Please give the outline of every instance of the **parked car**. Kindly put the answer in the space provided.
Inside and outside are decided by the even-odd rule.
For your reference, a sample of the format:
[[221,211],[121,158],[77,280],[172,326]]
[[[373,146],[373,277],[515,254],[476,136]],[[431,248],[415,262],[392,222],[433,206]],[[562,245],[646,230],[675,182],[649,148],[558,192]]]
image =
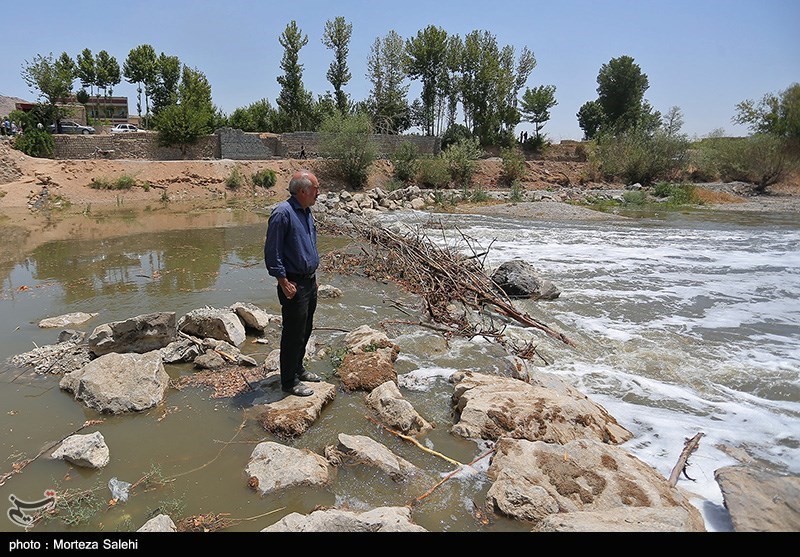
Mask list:
[[[95,128],[91,126],[85,126],[70,120],[60,120],[60,133],[67,134],[95,134],[96,132]],[[55,125],[51,124],[47,129],[52,133],[56,133]]]
[[137,125],[132,124],[118,124],[111,128],[110,133],[114,134],[121,133],[130,133],[142,132],[146,131],[141,129],[136,126]]

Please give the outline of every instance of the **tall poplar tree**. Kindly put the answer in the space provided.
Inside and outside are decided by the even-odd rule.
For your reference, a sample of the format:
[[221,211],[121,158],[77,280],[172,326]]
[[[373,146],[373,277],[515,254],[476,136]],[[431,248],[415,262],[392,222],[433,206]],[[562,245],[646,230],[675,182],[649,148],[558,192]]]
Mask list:
[[422,86],[421,98],[422,110],[422,125],[424,132],[428,135],[438,135],[439,130],[435,125],[439,120],[437,112],[437,101],[446,91],[444,85],[447,75],[447,57],[448,35],[446,31],[438,27],[430,25],[423,30],[419,31],[415,37],[406,41],[407,69],[409,78],[421,80]]
[[308,38],[298,27],[296,21],[292,20],[287,26],[279,38],[279,42],[284,49],[284,53],[280,65],[284,73],[276,78],[282,88],[276,101],[280,112],[280,118],[283,132],[289,132],[303,130],[310,121],[312,101],[311,95],[305,90],[302,79],[303,65],[299,63],[299,52],[308,42]]
[[410,128],[410,109],[407,98],[409,86],[403,83],[407,76],[405,69],[406,59],[404,41],[398,33],[392,30],[382,39],[377,37],[372,46],[368,61],[368,69],[367,78],[373,84],[366,104],[371,115],[374,126],[378,133],[398,134]]
[[326,75],[328,80],[334,88],[334,96],[337,108],[342,115],[347,114],[349,110],[349,102],[348,97],[343,88],[350,80],[352,76],[347,64],[347,60],[352,32],[352,24],[346,22],[345,17],[340,16],[326,22],[322,42],[329,49],[333,50],[334,60],[330,65]]
[[127,81],[131,83],[137,83],[137,113],[141,121],[142,111],[142,94],[144,91],[146,108],[144,113],[149,117],[149,107],[148,84],[152,84],[156,81],[158,62],[158,58],[154,49],[151,45],[143,44],[132,49],[123,65],[123,73]]

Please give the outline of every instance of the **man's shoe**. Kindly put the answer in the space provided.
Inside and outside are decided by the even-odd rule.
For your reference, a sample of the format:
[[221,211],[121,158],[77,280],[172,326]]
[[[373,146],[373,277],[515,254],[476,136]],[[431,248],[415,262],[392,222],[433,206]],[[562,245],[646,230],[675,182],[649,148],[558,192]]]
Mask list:
[[307,370],[304,370],[303,373],[298,376],[299,380],[303,381],[312,382],[321,382],[323,378]]
[[288,389],[282,389],[283,393],[284,392],[292,395],[304,397],[313,395],[313,390],[306,386],[300,383],[299,383]]

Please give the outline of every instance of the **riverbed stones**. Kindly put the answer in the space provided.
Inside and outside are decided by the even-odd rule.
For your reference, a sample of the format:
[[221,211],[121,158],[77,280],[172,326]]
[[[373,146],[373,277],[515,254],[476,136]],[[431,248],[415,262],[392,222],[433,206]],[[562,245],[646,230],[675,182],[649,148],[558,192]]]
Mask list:
[[425,528],[414,523],[411,516],[411,509],[407,507],[379,507],[364,512],[336,509],[326,509],[316,510],[307,515],[303,515],[299,513],[290,513],[277,522],[260,531],[265,532],[428,532]]
[[[253,411],[259,424],[267,431],[281,438],[295,438],[303,434],[318,418],[323,407],[335,399],[336,393],[336,386],[330,383],[324,382],[313,383],[308,381],[305,385],[313,391],[313,395],[302,397],[287,395],[277,401],[254,407]],[[278,386],[279,381],[275,381]]]
[[235,346],[242,344],[246,338],[246,332],[244,324],[237,314],[228,308],[196,308],[180,318],[178,322],[178,331],[201,338],[211,338],[225,341]]
[[[673,509],[662,529],[689,532],[706,531],[702,515],[681,493],[651,467],[621,448],[589,439],[579,439],[562,444],[503,437],[496,442],[494,455],[487,474],[493,482],[487,493],[487,505],[508,516],[537,524],[557,514],[556,520],[569,523],[568,514],[581,512],[610,513],[623,508],[628,516],[632,530],[650,521],[658,521],[658,516],[648,510]],[[628,526],[621,524],[615,527],[609,519],[599,522],[617,531],[627,531]],[[576,524],[585,523],[586,515],[574,519]],[[546,528],[552,529],[559,522],[548,522]]]
[[406,435],[419,436],[433,429],[432,425],[421,416],[417,412],[409,402],[404,399],[396,383],[390,380],[385,382],[374,389],[366,396],[366,403],[375,413],[380,421],[386,425]]
[[133,352],[138,353],[145,353],[165,347],[175,340],[177,333],[175,312],[157,312],[141,315],[122,321],[106,323],[96,327],[86,340],[91,352],[96,356],[100,356],[114,352],[119,353]]
[[278,316],[272,315],[268,313],[254,304],[246,302],[238,302],[229,307],[243,322],[246,328],[250,328],[259,332],[263,332],[272,322],[276,322]]
[[735,532],[800,532],[800,477],[779,474],[749,465],[724,466],[714,472],[714,476],[722,492],[725,506],[729,511]]
[[110,353],[93,360],[79,370],[65,375],[59,384],[62,389],[74,393],[75,399],[81,401],[88,407],[103,413],[115,414],[140,411],[153,407],[163,400],[169,385],[169,376],[164,368],[160,352],[156,350],[143,354],[132,353],[124,354]]
[[396,482],[407,482],[411,477],[422,475],[422,470],[410,462],[395,454],[384,445],[367,436],[361,435],[350,435],[341,432],[337,437],[338,443],[334,449],[330,448],[326,449],[326,456],[331,463],[336,466],[343,464],[354,464],[370,466],[374,467],[386,474]]
[[394,366],[398,354],[395,348],[387,347],[368,352],[348,353],[335,373],[340,377],[342,388],[347,391],[354,391],[358,390],[371,391],[387,381],[397,382],[397,373]]
[[465,438],[482,439],[497,439],[501,437],[510,437],[564,444],[575,439],[589,438],[606,443],[619,444],[632,438],[632,433],[623,427],[601,406],[551,376],[538,384],[528,383],[517,379],[464,371],[452,375],[450,380],[454,383],[453,405],[458,417],[450,432]]
[[99,315],[98,313],[75,312],[53,317],[43,319],[37,324],[41,328],[56,328],[72,326],[82,324]]
[[67,437],[61,444],[52,454],[52,458],[66,460],[77,466],[98,469],[107,465],[110,459],[110,452],[102,434],[98,431],[93,433],[83,435],[77,434]]
[[137,530],[137,532],[176,532],[177,528],[173,520],[167,514],[160,514],[150,519]]
[[552,300],[560,297],[560,290],[550,281],[539,276],[535,268],[529,262],[519,259],[515,259],[503,263],[495,270],[491,277],[494,282],[511,298],[526,298],[534,300]]
[[305,486],[310,487],[326,487],[331,481],[334,470],[325,458],[307,449],[300,449],[284,445],[280,443],[268,441],[259,443],[252,452],[245,470],[248,480],[248,485],[260,494],[264,495],[293,487]]

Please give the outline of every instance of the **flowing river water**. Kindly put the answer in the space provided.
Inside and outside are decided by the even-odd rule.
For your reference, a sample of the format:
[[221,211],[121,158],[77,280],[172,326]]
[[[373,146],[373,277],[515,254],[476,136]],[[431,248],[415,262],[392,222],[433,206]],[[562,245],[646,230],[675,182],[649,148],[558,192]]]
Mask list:
[[[490,250],[485,259],[490,268],[515,257],[529,261],[563,292],[557,300],[522,304],[526,311],[576,340],[576,349],[541,341],[552,362],[547,368],[607,409],[635,437],[623,447],[668,477],[687,439],[699,432],[705,434],[680,485],[696,495],[691,501],[702,511],[708,531],[731,530],[713,471],[737,462],[723,446],[736,447],[776,471],[800,474],[800,222],[795,215],[694,211],[643,215],[611,221],[546,221],[493,216],[400,212],[383,215],[387,225],[407,225],[417,229],[443,228],[429,237],[454,249],[466,235]],[[309,513],[317,506],[341,506],[358,510],[408,503],[434,487],[430,484],[400,486],[370,469],[342,466],[329,489],[298,488],[263,498],[247,486],[244,469],[256,443],[274,439],[247,415],[247,409],[267,396],[260,389],[232,398],[212,398],[207,388],[170,389],[163,404],[135,415],[101,416],[58,388],[59,376],[37,375],[9,363],[10,357],[56,341],[59,330],[38,328],[40,319],[75,312],[100,314],[77,329],[90,331],[97,325],[155,311],[175,311],[179,317],[195,308],[249,302],[277,315],[280,311],[273,280],[264,269],[262,252],[267,212],[224,209],[187,215],[131,211],[77,216],[65,238],[41,242],[3,260],[0,304],[0,474],[49,447],[91,419],[104,421],[81,432],[101,431],[111,452],[110,464],[99,470],[79,468],[44,454],[0,486],[0,501],[36,501],[50,488],[62,493],[92,490],[82,503],[34,526],[35,531],[134,531],[157,512],[168,512],[176,522],[185,516],[220,514],[229,519],[228,531],[258,531],[291,512]],[[427,448],[467,464],[487,451],[486,443],[452,437],[449,375],[458,369],[498,370],[505,352],[483,339],[444,341],[430,330],[400,324],[420,301],[397,287],[361,277],[320,273],[319,282],[340,288],[343,297],[320,300],[314,339],[330,353],[347,331],[364,324],[385,329],[401,350],[396,365],[404,395],[435,428],[423,441]],[[458,472],[412,508],[413,520],[432,532],[527,531],[530,526],[495,515],[488,524],[474,516],[490,486],[485,458]],[[322,454],[340,432],[372,437],[440,479],[455,471],[452,464],[388,433],[367,419],[362,393],[340,392],[306,433],[289,444]],[[127,501],[108,507],[110,479],[134,483],[145,475],[162,480],[136,486]],[[277,346],[275,330],[268,345],[249,337],[240,349],[260,362]],[[326,356],[312,359],[309,368],[335,383],[332,360]],[[321,237],[322,253],[346,246],[343,238]],[[173,380],[194,372],[191,365],[166,366]],[[10,520],[0,518],[0,531],[20,530]],[[85,233],[102,220],[104,233]],[[152,218],[170,222],[154,228]],[[14,219],[0,222],[6,231]]]

